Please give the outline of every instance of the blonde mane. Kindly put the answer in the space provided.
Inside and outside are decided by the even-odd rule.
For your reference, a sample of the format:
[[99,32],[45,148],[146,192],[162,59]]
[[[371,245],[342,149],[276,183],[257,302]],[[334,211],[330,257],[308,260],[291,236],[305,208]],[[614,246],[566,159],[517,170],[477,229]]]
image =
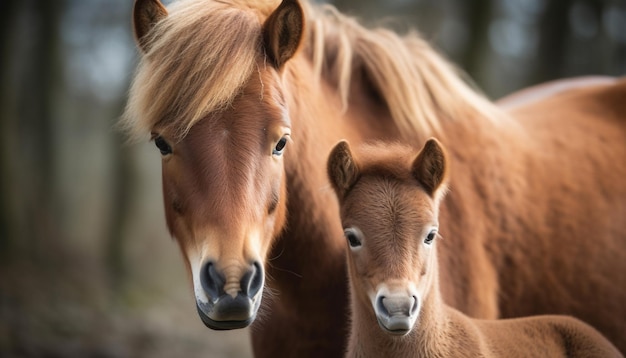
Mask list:
[[402,36],[388,29],[382,28],[370,29],[363,26],[354,19],[340,13],[332,6],[324,5],[317,9],[309,9],[310,17],[310,45],[316,73],[329,78],[337,85],[344,107],[348,107],[351,78],[359,69],[364,70],[372,84],[387,105],[393,119],[402,133],[419,133],[423,136],[443,136],[439,123],[443,120],[482,118],[493,123],[505,116],[503,112],[481,94],[464,82],[465,75],[436,52],[430,44],[414,31]]
[[[155,26],[148,36],[148,51],[142,58],[130,90],[129,99],[121,124],[136,138],[142,138],[156,127],[182,138],[190,128],[209,113],[227,108],[257,68],[259,59],[264,57],[261,40],[261,28],[263,22],[280,1],[226,1],[184,0],[173,3],[168,9],[169,15]],[[456,69],[445,60],[424,40],[415,32],[401,36],[387,29],[367,29],[352,18],[341,14],[330,5],[317,6],[301,1],[307,15],[307,33],[302,51],[313,64],[313,73],[335,85],[346,110],[349,105],[351,80],[357,71],[363,71],[378,94],[388,107],[392,117],[402,133],[418,133],[423,136],[442,135],[439,123],[444,120],[486,117],[493,122],[504,115],[497,107],[466,84]]]
[[156,24],[146,39],[148,51],[142,56],[133,82],[131,86],[126,111],[122,119],[122,124],[134,138],[142,138],[156,127],[172,133],[180,139],[187,133],[190,128],[209,113],[226,109],[248,80],[255,69],[258,56],[263,53],[260,38],[262,22],[278,4],[270,2],[185,0],[174,2],[168,9],[168,16]]

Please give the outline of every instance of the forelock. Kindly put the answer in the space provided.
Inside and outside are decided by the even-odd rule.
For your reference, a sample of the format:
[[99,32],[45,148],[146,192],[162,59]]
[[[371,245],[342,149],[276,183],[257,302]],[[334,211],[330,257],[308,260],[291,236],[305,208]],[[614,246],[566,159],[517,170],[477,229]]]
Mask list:
[[261,6],[252,1],[220,2],[201,0],[176,1],[168,10],[169,14],[152,29],[146,40],[148,51],[141,59],[130,92],[126,110],[121,122],[134,138],[144,137],[157,126],[162,131],[167,131],[181,139],[194,124],[212,112],[223,110],[229,106],[258,67],[264,55],[261,40],[261,23],[271,11],[267,1]]

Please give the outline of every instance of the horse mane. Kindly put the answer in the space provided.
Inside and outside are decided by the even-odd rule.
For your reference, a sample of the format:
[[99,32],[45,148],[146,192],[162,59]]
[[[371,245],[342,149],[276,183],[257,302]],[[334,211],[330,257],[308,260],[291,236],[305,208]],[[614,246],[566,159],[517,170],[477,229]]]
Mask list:
[[[128,103],[121,123],[135,139],[142,137],[156,127],[174,133],[180,140],[193,125],[210,113],[228,108],[257,68],[263,52],[260,33],[263,22],[278,5],[278,1],[230,0],[217,1],[195,0],[173,2],[168,9],[169,15],[155,25],[148,35],[146,41],[148,50],[141,59],[130,90]],[[314,75],[335,84],[346,110],[348,106],[351,80],[357,73],[364,73],[378,96],[387,106],[401,133],[418,133],[422,136],[443,136],[439,124],[444,119],[486,118],[494,120],[503,116],[497,107],[463,81],[458,71],[415,32],[401,36],[385,28],[369,29],[361,25],[353,18],[343,15],[330,5],[314,5],[302,0],[302,4],[307,15],[307,33],[301,50],[313,64]]]
[[412,31],[402,36],[391,30],[384,28],[367,29],[355,19],[340,13],[337,9],[329,5],[324,5],[316,9],[309,8],[309,13],[313,13],[309,21],[309,43],[316,73],[329,79],[336,84],[345,109],[348,105],[350,89],[351,77],[359,71],[363,71],[378,95],[386,104],[394,121],[402,133],[418,133],[423,137],[444,135],[439,125],[442,120],[481,118],[493,123],[506,115],[484,96],[465,82],[466,75],[450,63],[416,32]]
[[172,133],[179,139],[185,136],[189,129],[209,113],[226,109],[241,90],[256,68],[258,55],[263,51],[260,37],[262,22],[278,5],[278,1],[259,1],[245,0],[223,1],[185,0],[172,3],[168,8],[168,15],[154,26],[146,37],[147,51],[141,58],[130,91],[125,113],[120,124],[136,139],[143,137],[156,127]]

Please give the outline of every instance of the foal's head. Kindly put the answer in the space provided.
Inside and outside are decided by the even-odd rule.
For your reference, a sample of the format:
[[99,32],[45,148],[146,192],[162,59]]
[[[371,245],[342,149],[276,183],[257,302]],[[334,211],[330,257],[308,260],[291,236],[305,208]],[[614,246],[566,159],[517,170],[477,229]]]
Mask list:
[[411,149],[397,145],[367,146],[354,157],[347,142],[339,142],[331,152],[328,162],[328,175],[339,199],[341,216],[348,249],[348,263],[354,303],[358,305],[371,306],[381,328],[390,334],[401,335],[407,334],[412,328],[420,314],[422,304],[432,286],[433,278],[437,275],[436,254],[434,249],[438,227],[438,205],[445,191],[446,169],[446,155],[438,141],[430,138],[416,157]]
[[255,319],[261,300],[265,280],[264,265],[273,240],[282,231],[286,217],[286,178],[284,154],[289,152],[291,121],[283,78],[286,62],[296,53],[303,34],[304,14],[297,0],[284,0],[277,8],[267,9],[269,2],[234,2],[192,0],[174,3],[168,11],[156,0],[136,0],[134,11],[135,33],[143,58],[132,88],[127,112],[138,118],[134,126],[150,131],[162,158],[163,195],[168,227],[180,246],[191,274],[198,313],[205,324],[213,329],[231,329],[245,327]]

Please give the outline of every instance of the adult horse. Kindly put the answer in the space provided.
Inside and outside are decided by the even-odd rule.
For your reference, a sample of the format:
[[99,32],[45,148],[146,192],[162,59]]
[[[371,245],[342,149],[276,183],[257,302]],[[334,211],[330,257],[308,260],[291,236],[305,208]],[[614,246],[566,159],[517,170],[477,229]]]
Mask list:
[[369,140],[400,140],[418,144],[431,135],[440,138],[450,150],[452,171],[460,174],[441,212],[443,236],[454,238],[440,247],[441,275],[443,296],[448,304],[474,317],[491,318],[543,313],[569,313],[591,323],[625,351],[626,282],[625,221],[626,186],[624,112],[625,82],[568,92],[515,108],[509,115],[465,85],[449,64],[415,33],[402,37],[384,29],[368,30],[329,7],[318,8],[299,2],[187,0],[173,3],[167,10],[156,0],[136,0],[133,18],[135,34],[143,56],[130,92],[124,123],[136,137],[151,135],[162,156],[163,197],[169,231],[179,244],[190,274],[199,314],[204,324],[214,329],[233,329],[253,325],[252,342],[256,356],[297,355],[342,356],[346,341],[347,294],[343,239],[337,204],[324,172],[326,158],[333,144],[344,137],[354,144]]

